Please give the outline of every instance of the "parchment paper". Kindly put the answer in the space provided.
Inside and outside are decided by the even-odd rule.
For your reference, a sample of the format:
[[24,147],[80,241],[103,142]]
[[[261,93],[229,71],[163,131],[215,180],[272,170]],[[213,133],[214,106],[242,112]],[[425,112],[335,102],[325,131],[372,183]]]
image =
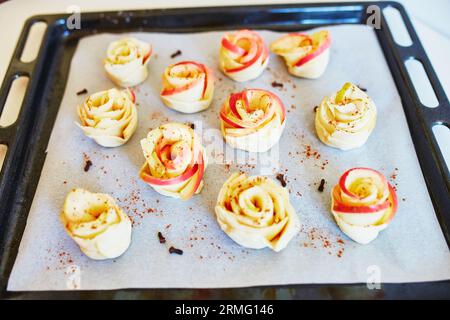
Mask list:
[[[429,197],[410,136],[399,96],[374,33],[370,28],[363,26],[329,27],[333,40],[330,65],[323,77],[317,80],[299,79],[289,76],[282,60],[272,54],[269,67],[259,79],[241,84],[232,82],[218,71],[218,50],[223,32],[184,34],[136,33],[131,35],[153,44],[155,53],[149,65],[149,78],[136,89],[140,126],[131,140],[122,147],[110,149],[102,148],[84,136],[74,123],[77,119],[76,108],[86,97],[75,93],[85,88],[91,93],[113,87],[104,72],[102,63],[108,43],[126,34],[99,34],[82,39],[73,58],[66,90],[48,147],[48,153],[15,264],[8,285],[8,290],[40,290],[193,287],[225,287],[309,283],[350,283],[371,281],[392,282],[411,282],[450,279],[450,255]],[[234,170],[242,170],[250,174],[285,174],[291,200],[303,224],[302,230],[281,253],[274,253],[270,249],[250,250],[238,246],[221,231],[214,217],[214,207],[219,188]],[[207,169],[204,190],[187,203],[159,195],[136,177],[144,159],[138,142],[149,130],[168,121],[195,122],[205,146],[212,144],[226,150],[215,155]],[[391,225],[372,243],[364,246],[355,243],[342,234],[329,213],[331,188],[345,170],[357,166],[366,166],[382,171],[398,189],[399,210]],[[65,196],[74,186],[112,194],[134,221],[132,245],[122,257],[108,261],[93,261],[84,256],[63,229],[59,217]],[[275,160],[269,166],[258,164],[256,155],[225,148],[219,132],[218,111],[228,94],[248,87],[266,88],[278,94],[288,109],[286,129],[278,145],[271,154]],[[314,108],[324,97],[339,89],[347,80],[365,88],[378,107],[378,120],[376,128],[366,144],[360,149],[344,152],[323,145],[314,133]],[[161,75],[166,65],[183,60],[195,60],[206,64],[214,70],[217,77],[214,101],[208,110],[194,115],[185,115],[166,108],[160,100]],[[251,164],[218,164],[223,153]],[[268,44],[281,34],[262,30],[261,35]],[[168,254],[168,248],[172,245],[183,250],[183,255]],[[322,194],[316,189],[322,177],[326,180],[325,190]],[[94,164],[87,173],[83,169],[86,157]],[[160,230],[168,242],[161,245],[156,237]],[[283,88],[271,87],[273,81],[283,83]],[[169,56],[180,49],[183,53],[174,59]]]

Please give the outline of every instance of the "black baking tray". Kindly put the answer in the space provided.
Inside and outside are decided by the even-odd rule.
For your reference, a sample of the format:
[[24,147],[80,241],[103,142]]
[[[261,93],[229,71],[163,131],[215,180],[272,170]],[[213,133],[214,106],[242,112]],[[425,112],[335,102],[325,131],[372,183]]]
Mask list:
[[[65,23],[69,14],[41,15],[27,19],[19,39],[0,91],[0,112],[3,107],[12,81],[19,76],[28,76],[30,80],[18,119],[13,125],[0,128],[0,144],[7,144],[8,150],[0,177],[0,298],[6,299],[31,298],[71,298],[180,299],[335,299],[450,298],[450,281],[401,284],[383,284],[381,290],[369,290],[365,284],[294,285],[227,289],[133,289],[102,291],[34,292],[6,292],[7,282],[11,272],[46,155],[46,149],[52,129],[63,95],[71,61],[80,38],[100,32],[110,32],[117,33],[135,31],[160,32],[188,32],[245,28],[285,31],[302,30],[325,25],[352,24],[365,24],[372,13],[369,6],[376,5],[381,9],[391,6],[399,10],[413,43],[411,47],[402,47],[396,44],[383,15],[380,29],[374,29],[401,97],[414,145],[438,219],[448,244],[450,245],[450,180],[449,172],[431,128],[438,123],[450,126],[450,109],[449,102],[412,25],[403,7],[395,2],[354,2],[350,3],[335,3],[201,8],[81,13],[81,29],[70,30]],[[409,58],[414,58],[422,62],[440,105],[436,108],[427,108],[422,105],[404,63]],[[31,26],[38,21],[46,22],[48,26],[37,58],[33,62],[23,63],[20,59]]]

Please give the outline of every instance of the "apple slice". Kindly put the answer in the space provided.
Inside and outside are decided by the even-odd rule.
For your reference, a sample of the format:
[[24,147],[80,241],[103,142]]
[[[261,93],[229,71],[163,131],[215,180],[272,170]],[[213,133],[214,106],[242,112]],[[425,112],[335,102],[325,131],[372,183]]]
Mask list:
[[239,93],[231,94],[230,98],[228,100],[228,105],[233,114],[239,119],[241,119],[241,117],[237,110],[236,105],[237,101],[242,99],[244,93],[240,92]]
[[343,188],[336,189],[336,187],[333,191],[334,202],[335,202],[332,209],[338,213],[342,213],[365,214],[369,214],[374,213],[385,210],[390,207],[390,203],[389,199],[380,204],[364,206],[365,205],[348,205],[340,201],[340,195],[338,194]]
[[148,59],[150,58],[152,52],[152,48],[150,45],[150,49],[147,54],[143,57],[143,62],[141,63],[145,64]]
[[[183,109],[182,105],[186,103],[192,103],[197,104],[198,109],[204,103],[209,89],[209,94],[212,95],[214,85],[213,80],[212,71],[204,65],[193,61],[183,61],[166,68],[163,75],[163,88],[161,92],[161,96],[166,99],[166,104],[169,103],[169,107],[173,104],[178,105],[179,109],[175,108],[176,110]],[[208,97],[210,102],[212,97]],[[170,96],[172,100],[168,100]]]
[[227,35],[223,37],[221,41],[222,46],[228,50],[240,56],[244,55],[245,54],[245,50],[242,48],[232,43],[227,39]]
[[208,74],[210,74],[212,73],[204,64],[198,63],[194,61],[184,61],[176,64],[177,65],[193,65],[197,67],[205,76],[204,80],[204,84],[202,94],[202,98],[204,97],[207,89],[209,79],[208,78]]
[[389,199],[391,206],[391,210],[385,215],[380,223],[385,224],[389,223],[392,220],[396,213],[398,208],[398,201],[396,193],[394,189],[391,185],[392,184],[388,184],[389,188],[389,194],[390,192]]
[[132,102],[135,103],[136,99],[136,96],[133,90],[129,89],[128,90],[128,91],[131,97]]
[[235,73],[246,69],[250,66],[252,65],[261,57],[262,53],[262,49],[258,46],[258,50],[252,58],[240,66],[235,68],[226,69],[226,72],[231,73]]
[[[262,89],[247,89],[243,91],[246,92],[250,90],[255,91],[259,91],[264,93],[270,96],[272,100],[273,99],[276,100],[277,104],[280,106],[281,110],[281,120],[284,121],[286,114],[286,110],[284,105],[279,97],[275,94],[269,91]],[[246,93],[242,95],[247,99]],[[245,103],[248,103],[248,99],[247,102]],[[273,106],[273,103],[272,104]]]
[[383,187],[387,187],[388,184],[386,178],[379,172],[375,170],[369,168],[357,167],[358,168],[353,168],[346,171],[341,177],[339,181],[339,185],[342,191],[347,196],[354,199],[364,199],[361,197],[348,190],[348,186],[349,186],[351,182],[359,178],[364,178],[369,177],[373,178],[374,182],[379,181],[378,185],[382,188]]
[[190,199],[195,193],[199,187],[203,178],[205,166],[205,164],[202,153],[199,153],[198,163],[196,165],[197,169],[196,173],[192,176],[192,178],[185,187],[181,190],[180,194],[180,198],[184,200]]
[[231,73],[242,71],[252,65],[262,56],[264,61],[266,57],[263,56],[267,50],[265,50],[264,42],[259,35],[253,32],[246,30],[240,30],[236,35],[234,39],[237,43],[239,40],[246,39],[250,42],[250,46],[249,51],[244,50],[245,54],[244,53],[243,58],[240,62],[241,66],[233,68],[229,68],[224,71]]
[[[338,215],[345,223],[355,226],[372,226],[385,224],[389,222],[397,210],[397,198],[394,190],[382,174],[375,170],[367,168],[353,168],[344,173],[338,183],[332,190],[332,210],[333,214]],[[354,190],[349,190],[348,187],[352,188],[361,189],[364,194],[360,195],[354,193]],[[369,194],[364,193],[369,192]]]
[[186,170],[183,174],[177,177],[172,178],[168,179],[156,178],[150,175],[148,170],[147,163],[145,163],[141,169],[140,174],[141,179],[145,181],[147,183],[151,185],[160,186],[166,186],[175,184],[183,182],[192,177],[195,173],[197,171],[198,165],[195,165]]
[[[256,128],[271,118],[274,112],[278,113],[282,122],[284,121],[286,112],[283,104],[278,96],[269,91],[261,89],[247,89],[242,92],[230,95],[228,103],[225,103],[221,110],[220,117],[226,124],[234,128]],[[257,119],[241,118],[243,117],[236,108],[236,105],[240,99],[247,112],[251,113],[250,105],[254,99],[260,99],[264,96],[267,96],[270,100],[270,106],[264,110],[264,115]],[[227,107],[231,110],[231,116],[228,112]],[[233,119],[235,115],[237,119]]]
[[352,83],[346,82],[343,86],[336,94],[335,99],[334,99],[337,104],[340,104],[345,98],[346,94],[348,90],[349,89],[354,85],[350,84]]
[[177,173],[181,173],[184,171],[191,161],[192,155],[190,147],[186,142],[182,141],[178,141],[173,144],[165,144],[162,148],[158,146],[156,150],[158,156],[161,161],[166,169],[170,174]]
[[225,122],[228,125],[235,128],[243,128],[243,127],[230,119],[229,118],[224,112],[221,112],[220,115],[221,120]]
[[318,47],[314,51],[299,59],[294,65],[298,67],[303,65],[315,58],[321,54],[330,47],[331,43],[331,38],[327,35],[326,34],[325,39],[319,39],[320,43]]

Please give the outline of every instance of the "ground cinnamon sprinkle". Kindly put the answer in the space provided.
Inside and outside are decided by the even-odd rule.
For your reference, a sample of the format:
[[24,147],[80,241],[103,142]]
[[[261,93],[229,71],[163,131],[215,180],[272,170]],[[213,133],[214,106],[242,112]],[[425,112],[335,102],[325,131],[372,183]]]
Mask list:
[[389,176],[391,177],[389,177],[393,185],[393,188],[396,192],[397,190],[398,185],[396,181],[396,180],[398,176],[398,170],[400,170],[396,167],[394,170],[394,172]]
[[45,270],[67,270],[67,268],[75,264],[75,261],[71,255],[70,252],[66,251],[62,244],[58,244],[54,252],[51,248],[46,249],[47,254],[45,255],[44,260],[48,263]]
[[311,149],[313,148],[309,145],[304,145],[305,149],[304,149],[303,153],[306,157],[308,159],[312,158],[316,159],[320,159],[321,155],[320,154],[317,150]]
[[308,240],[300,244],[305,248],[318,249],[322,249],[326,250],[329,255],[335,254],[338,258],[342,257],[345,249],[344,246],[344,241],[340,238],[336,238],[332,235],[325,232],[315,227],[310,228],[306,229],[302,226],[301,232],[307,235]]
[[[158,210],[156,207],[150,207],[147,199],[141,196],[140,189],[137,187],[135,179],[131,183],[136,185],[136,189],[133,190],[123,198],[116,197],[118,201],[121,208],[127,213],[130,218],[132,222],[132,226],[135,227],[141,225],[142,221],[148,214],[157,215],[159,216],[163,214],[163,210],[161,209]],[[155,202],[158,203],[158,200]]]

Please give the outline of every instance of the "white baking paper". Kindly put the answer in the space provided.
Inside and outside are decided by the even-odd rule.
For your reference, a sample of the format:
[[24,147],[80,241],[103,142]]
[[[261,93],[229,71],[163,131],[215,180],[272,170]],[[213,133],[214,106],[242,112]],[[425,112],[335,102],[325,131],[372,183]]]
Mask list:
[[[155,54],[149,62],[149,78],[136,88],[140,126],[127,145],[112,149],[102,148],[86,137],[75,124],[77,120],[76,108],[86,97],[75,93],[86,87],[90,94],[113,86],[106,76],[102,63],[108,43],[129,34],[99,34],[81,39],[73,59],[65,93],[48,146],[48,153],[15,264],[8,283],[8,290],[62,290],[73,289],[246,287],[250,286],[313,283],[410,282],[450,279],[450,255],[431,203],[410,136],[400,98],[374,32],[367,26],[339,26],[328,28],[332,37],[331,61],[326,72],[319,80],[298,79],[288,75],[283,60],[271,54],[269,68],[256,80],[240,84],[230,80],[218,71],[218,53],[222,32],[182,34],[134,33],[130,35],[153,44]],[[276,253],[269,249],[251,250],[240,247],[221,231],[214,217],[214,207],[219,188],[234,170],[242,170],[250,174],[285,174],[292,202],[303,224],[303,228],[284,251]],[[144,160],[139,143],[149,130],[169,121],[194,122],[208,150],[216,149],[205,174],[205,186],[201,194],[186,202],[159,195],[138,178],[138,171]],[[331,188],[345,170],[357,166],[371,167],[384,173],[398,189],[399,210],[391,225],[372,243],[364,246],[353,242],[340,231],[329,212]],[[108,261],[94,261],[84,256],[62,228],[59,216],[66,194],[75,186],[111,194],[134,220],[132,245],[122,257]],[[255,155],[225,147],[219,132],[219,109],[229,93],[252,87],[268,89],[279,95],[288,110],[286,129],[279,143],[270,154],[259,158]],[[366,144],[360,149],[344,152],[326,146],[319,141],[314,131],[314,108],[324,97],[339,89],[347,80],[367,89],[378,108],[378,120],[376,128]],[[167,65],[182,60],[194,60],[204,63],[214,70],[217,78],[214,101],[208,110],[192,115],[178,113],[165,107],[159,98],[162,72]],[[259,31],[268,45],[282,33]],[[183,250],[183,255],[169,254],[167,248],[172,245]],[[88,172],[83,171],[85,156],[94,164]],[[221,159],[225,154],[228,160],[250,163],[225,165]],[[316,188],[323,177],[326,181],[324,193],[318,192]],[[158,230],[167,238],[167,244],[160,244],[157,237]],[[283,83],[283,88],[271,87],[273,81]],[[173,59],[169,56],[180,49],[182,54]]]

